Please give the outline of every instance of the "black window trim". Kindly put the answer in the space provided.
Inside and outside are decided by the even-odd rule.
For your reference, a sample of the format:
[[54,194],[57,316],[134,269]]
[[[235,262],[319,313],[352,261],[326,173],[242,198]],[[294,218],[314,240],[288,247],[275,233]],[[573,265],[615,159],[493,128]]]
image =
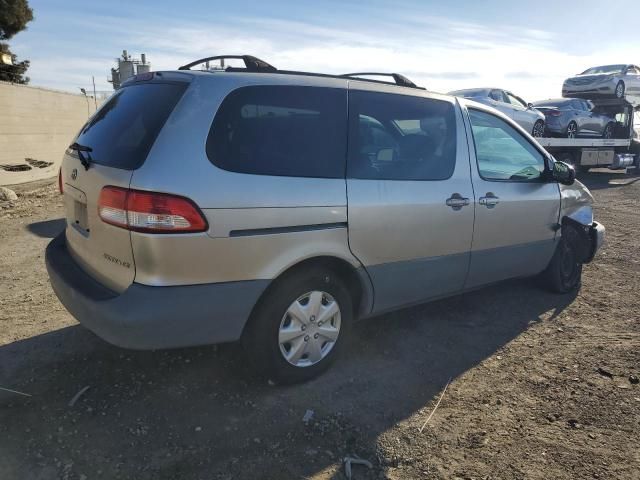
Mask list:
[[[514,127],[515,123],[509,119],[505,119],[489,111],[475,107],[467,107],[466,115],[471,130],[470,134],[473,141],[474,154],[477,172],[481,179],[488,182],[507,183],[531,183],[529,184],[556,182],[551,178],[551,169],[550,164],[551,158],[549,153],[541,147],[530,141],[525,135],[521,135],[524,140],[525,140],[543,156],[545,170],[540,176],[534,179],[523,179],[519,180],[511,179],[498,179],[486,178],[482,175],[478,160],[477,148],[469,111],[472,110],[482,113],[494,116],[494,117],[506,122],[510,126]],[[519,133],[520,133],[517,128],[513,128]]]
[[[349,88],[349,95],[353,92],[358,92],[382,94],[396,96],[409,97],[428,100],[443,101],[451,104],[454,111],[454,117],[456,126],[455,135],[456,148],[455,152],[453,169],[448,177],[441,179],[411,179],[363,178],[351,175],[349,172],[349,158],[351,134],[351,128],[350,103],[348,104],[347,115],[348,113],[347,136],[347,153],[345,178],[348,179],[368,181],[403,182],[441,182],[449,180],[454,176],[458,163],[458,156],[459,152],[458,145],[458,138],[460,126],[458,124],[458,119],[456,112],[457,102],[448,102],[448,100],[436,99],[422,95],[409,94],[403,92],[401,93],[353,88]],[[401,128],[395,126],[399,133]]]

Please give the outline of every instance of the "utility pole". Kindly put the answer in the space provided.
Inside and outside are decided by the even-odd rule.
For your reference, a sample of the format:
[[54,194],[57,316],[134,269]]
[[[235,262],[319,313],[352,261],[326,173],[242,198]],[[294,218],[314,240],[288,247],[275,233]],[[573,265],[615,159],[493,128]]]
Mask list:
[[97,102],[96,93],[95,82],[95,78],[96,77],[92,76],[93,89],[93,93],[95,110],[97,110]]

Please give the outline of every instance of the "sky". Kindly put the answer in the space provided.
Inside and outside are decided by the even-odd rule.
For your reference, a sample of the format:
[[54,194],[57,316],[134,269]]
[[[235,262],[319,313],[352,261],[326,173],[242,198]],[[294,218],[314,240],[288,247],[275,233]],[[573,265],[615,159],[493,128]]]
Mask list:
[[640,63],[640,37],[637,25],[637,0],[561,2],[487,1],[365,1],[339,0],[294,1],[190,0],[119,1],[29,0],[36,19],[9,42],[14,53],[32,62],[28,72],[32,85],[78,92],[80,87],[90,89],[93,75],[98,92],[113,90],[107,80],[118,56],[126,49],[135,56],[145,52],[153,70],[170,70],[201,57],[223,54],[250,54],[265,60],[278,68],[328,73],[363,71],[399,72],[431,91],[445,92],[457,89],[489,86],[507,89],[530,101],[560,96],[561,84],[565,78],[595,65],[621,63]]

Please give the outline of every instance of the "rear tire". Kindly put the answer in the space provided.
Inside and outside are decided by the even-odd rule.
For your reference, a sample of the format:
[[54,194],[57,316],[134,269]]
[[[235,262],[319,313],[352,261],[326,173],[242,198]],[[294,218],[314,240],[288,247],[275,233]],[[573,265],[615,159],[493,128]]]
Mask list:
[[566,129],[565,134],[566,138],[576,138],[578,134],[578,126],[576,122],[574,121],[570,121]]
[[605,139],[609,139],[613,138],[614,128],[614,124],[611,122],[606,125],[606,126],[603,132],[603,138]]
[[[326,371],[339,355],[347,343],[353,320],[353,306],[351,296],[345,284],[332,270],[316,267],[295,271],[276,281],[259,302],[246,327],[242,339],[243,346],[254,368],[275,382],[281,384],[289,384],[307,381]],[[323,318],[322,312],[332,313],[331,318]],[[334,341],[328,339],[329,332]]]
[[535,137],[543,137],[544,135],[545,129],[545,125],[543,120],[537,120],[534,125],[532,132],[532,136]]
[[625,94],[625,85],[623,81],[621,79],[616,86],[615,91],[615,97],[619,99],[620,99],[624,98]]
[[562,236],[550,263],[541,276],[543,282],[545,287],[556,293],[565,294],[578,289],[581,283],[582,267],[584,266],[578,261],[580,248],[580,237],[578,233],[573,227],[565,226],[562,230]]

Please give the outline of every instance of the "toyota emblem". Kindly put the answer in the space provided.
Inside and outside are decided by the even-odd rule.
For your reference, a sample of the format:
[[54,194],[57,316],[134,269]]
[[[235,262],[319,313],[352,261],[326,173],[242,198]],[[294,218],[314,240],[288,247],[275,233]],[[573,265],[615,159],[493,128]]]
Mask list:
[[75,167],[72,171],[71,176],[72,180],[76,180],[78,173],[78,171]]

